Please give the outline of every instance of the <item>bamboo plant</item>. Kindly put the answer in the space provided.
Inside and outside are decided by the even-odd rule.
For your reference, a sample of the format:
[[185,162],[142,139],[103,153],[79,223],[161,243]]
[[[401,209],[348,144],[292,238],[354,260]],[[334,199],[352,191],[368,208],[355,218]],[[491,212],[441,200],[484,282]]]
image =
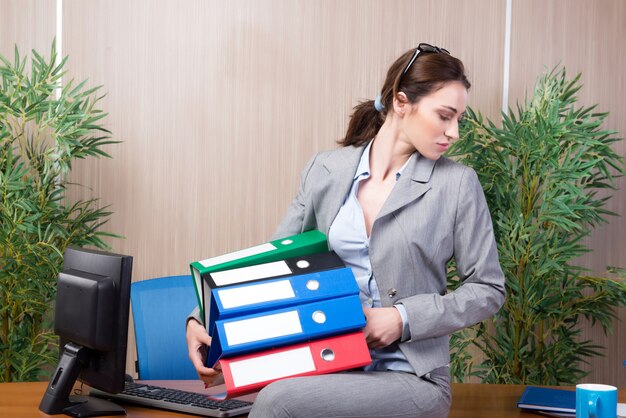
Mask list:
[[[470,109],[461,130],[461,139],[450,149],[450,155],[475,169],[483,186],[493,221],[501,265],[506,278],[507,298],[500,312],[491,319],[455,334],[451,338],[452,359],[451,367],[454,378],[460,381],[473,375],[483,382],[551,385],[574,384],[587,374],[581,366],[591,357],[602,355],[602,348],[581,336],[580,320],[584,318],[601,325],[605,333],[610,332],[619,306],[626,306],[626,288],[624,269],[613,268],[603,277],[594,277],[576,264],[577,258],[590,251],[585,241],[594,228],[615,214],[605,208],[615,186],[615,178],[624,174],[624,160],[613,150],[612,144],[622,139],[602,127],[607,114],[577,104],[577,94],[581,88],[580,75],[568,80],[565,69],[558,67],[538,78],[532,97],[503,116],[500,127]],[[459,285],[452,264],[449,285],[453,289]]]
[[21,58],[16,46],[13,62],[0,55],[0,333],[0,382],[36,380],[57,360],[57,342],[52,329],[52,315],[57,275],[62,265],[62,254],[68,245],[109,248],[102,238],[113,235],[98,230],[112,214],[104,208],[99,208],[96,199],[69,202],[66,196],[69,172],[75,159],[80,158],[108,156],[103,147],[114,142],[110,138],[110,134],[100,123],[105,114],[95,106],[102,96],[97,95],[99,88],[85,88],[85,81],[77,85],[70,81],[61,86],[61,80],[67,58],[56,64],[57,53],[54,42],[48,60],[33,50],[29,70],[26,58]]

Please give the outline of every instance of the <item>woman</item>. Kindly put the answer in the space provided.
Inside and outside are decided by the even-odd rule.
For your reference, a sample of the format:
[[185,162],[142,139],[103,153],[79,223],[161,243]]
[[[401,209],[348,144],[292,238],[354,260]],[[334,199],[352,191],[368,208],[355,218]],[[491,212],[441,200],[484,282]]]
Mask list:
[[[390,68],[380,94],[375,101],[367,101],[356,106],[341,148],[316,155],[303,171],[300,190],[272,239],[317,229],[327,234],[330,247],[352,268],[360,288],[363,308],[367,320],[364,332],[374,362],[363,370],[282,380],[269,385],[260,392],[250,417],[442,417],[447,415],[450,405],[449,334],[494,315],[505,299],[504,277],[499,265],[490,215],[475,171],[441,156],[458,136],[458,124],[466,108],[469,84],[462,62],[441,48],[422,44],[397,59]],[[190,320],[187,332],[190,355],[203,381],[210,382],[219,374],[201,365],[201,349],[211,342],[202,325]],[[453,292],[446,293],[446,265],[453,256],[463,285]]]

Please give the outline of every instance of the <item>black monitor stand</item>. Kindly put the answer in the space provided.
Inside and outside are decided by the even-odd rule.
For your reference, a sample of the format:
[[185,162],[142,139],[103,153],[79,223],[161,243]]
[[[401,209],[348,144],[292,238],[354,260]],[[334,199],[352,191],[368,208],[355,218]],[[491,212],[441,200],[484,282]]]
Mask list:
[[42,400],[39,406],[40,411],[51,415],[63,413],[75,417],[87,417],[109,415],[125,415],[126,411],[116,403],[99,398],[84,396],[69,396],[80,373],[81,369],[87,365],[89,360],[89,349],[70,342],[65,345],[63,353]]

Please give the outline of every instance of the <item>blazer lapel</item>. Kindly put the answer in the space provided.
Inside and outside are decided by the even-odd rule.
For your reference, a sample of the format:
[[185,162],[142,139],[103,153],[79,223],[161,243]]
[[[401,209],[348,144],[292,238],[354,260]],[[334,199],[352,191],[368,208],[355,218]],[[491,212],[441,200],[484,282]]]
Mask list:
[[352,185],[355,172],[357,168],[365,145],[358,147],[351,146],[339,149],[331,155],[323,164],[329,174],[325,180],[326,185],[320,189],[324,195],[321,199],[313,199],[321,205],[315,208],[321,228],[325,229],[327,233],[330,226],[340,209]]
[[380,211],[376,219],[381,218],[405,206],[418,198],[431,189],[431,185],[429,181],[436,162],[423,157],[417,153],[409,163],[399,180],[396,184]]

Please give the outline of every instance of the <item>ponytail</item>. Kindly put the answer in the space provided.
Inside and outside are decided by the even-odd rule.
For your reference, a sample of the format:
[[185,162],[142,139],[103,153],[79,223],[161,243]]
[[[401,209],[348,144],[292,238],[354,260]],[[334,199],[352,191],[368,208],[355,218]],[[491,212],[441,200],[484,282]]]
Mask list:
[[384,121],[382,114],[377,111],[374,105],[374,100],[368,100],[360,103],[354,107],[346,134],[345,138],[337,142],[342,146],[359,146],[365,144],[375,137],[379,130],[382,126]]

